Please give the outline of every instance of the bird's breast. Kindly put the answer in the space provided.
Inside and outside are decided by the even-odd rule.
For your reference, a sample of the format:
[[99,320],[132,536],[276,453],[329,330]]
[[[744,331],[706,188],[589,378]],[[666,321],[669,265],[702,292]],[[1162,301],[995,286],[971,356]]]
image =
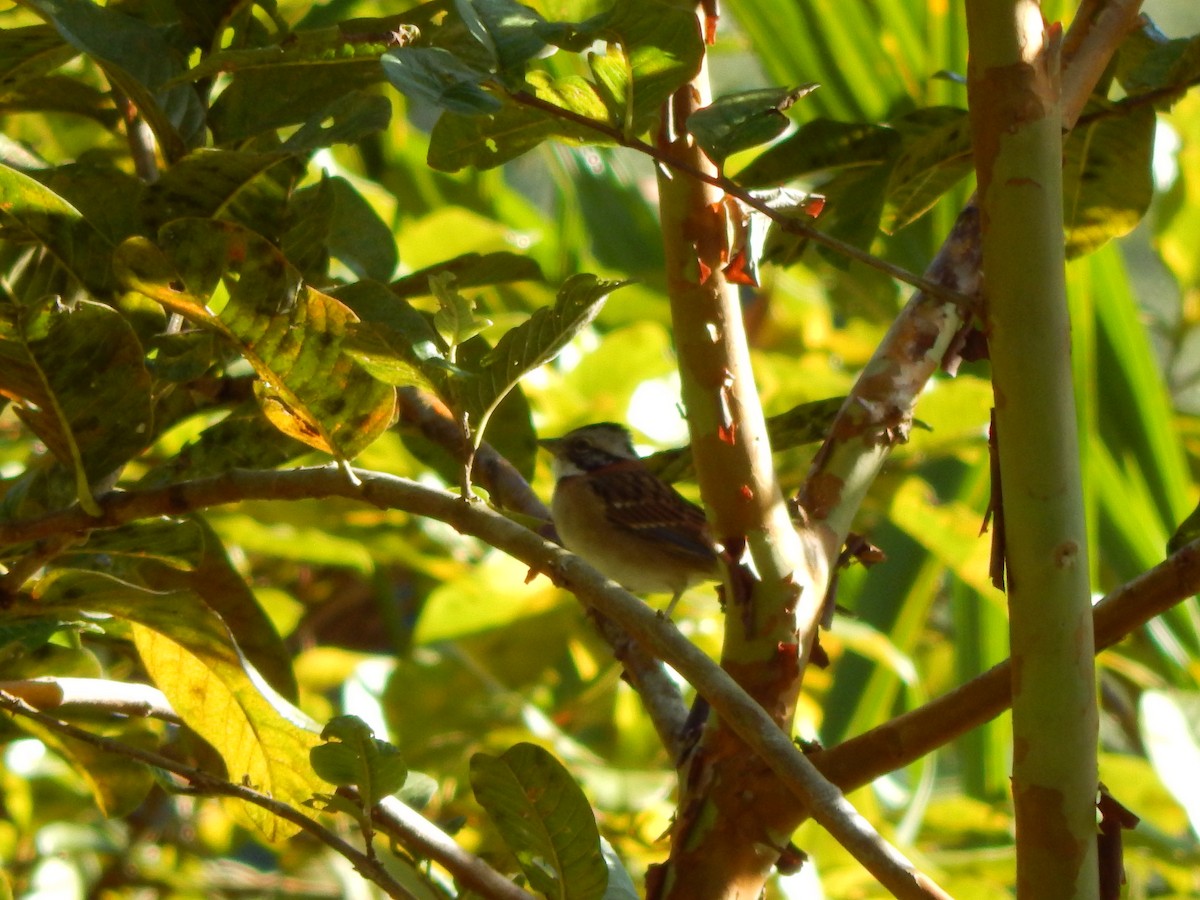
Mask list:
[[559,480],[552,500],[551,509],[556,529],[565,547],[585,559],[595,568],[607,577],[636,593],[675,593],[704,578],[705,574],[695,563],[672,554],[657,542],[628,529],[618,527],[609,520],[605,502],[592,488],[586,476],[573,476]]

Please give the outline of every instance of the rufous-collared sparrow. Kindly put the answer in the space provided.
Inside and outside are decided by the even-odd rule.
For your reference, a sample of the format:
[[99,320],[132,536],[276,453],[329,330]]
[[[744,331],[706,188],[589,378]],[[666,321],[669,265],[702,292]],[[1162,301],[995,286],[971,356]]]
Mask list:
[[718,555],[703,510],[680,495],[675,489],[649,471],[633,448],[629,431],[617,423],[598,423],[579,428],[560,438],[540,440],[539,444],[551,452],[556,483],[551,505],[552,518],[563,544],[609,578],[635,593],[669,593],[673,595],[665,613],[669,615],[682,592],[696,583],[719,578]]

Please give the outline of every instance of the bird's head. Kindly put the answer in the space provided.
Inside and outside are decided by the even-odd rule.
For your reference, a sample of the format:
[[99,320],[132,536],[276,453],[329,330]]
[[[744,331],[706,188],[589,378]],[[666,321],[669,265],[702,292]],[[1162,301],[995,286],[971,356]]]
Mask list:
[[614,464],[638,459],[628,428],[616,423],[604,422],[587,425],[576,429],[561,437],[539,440],[538,444],[548,450],[554,456],[554,472],[556,479],[597,470]]

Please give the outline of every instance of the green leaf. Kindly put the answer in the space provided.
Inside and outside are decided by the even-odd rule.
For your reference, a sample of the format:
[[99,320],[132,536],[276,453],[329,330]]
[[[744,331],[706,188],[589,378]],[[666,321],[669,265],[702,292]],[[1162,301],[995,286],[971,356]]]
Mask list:
[[546,896],[566,900],[601,900],[609,880],[595,819],[585,796],[564,768],[551,754],[534,744],[517,744],[498,757],[479,753],[470,758],[470,781],[477,800],[492,818],[508,846],[514,853],[532,887]]
[[1075,128],[1066,141],[1063,168],[1064,192],[1064,216],[1067,235],[1067,255],[1073,257],[1093,252],[1109,240],[1130,233],[1147,211],[1154,191],[1151,167],[1156,116],[1152,107],[1143,106],[1132,110],[1128,116],[1103,117]]
[[1155,105],[1167,110],[1192,86],[1200,75],[1200,35],[1187,38],[1168,39],[1148,20],[1144,20],[1139,30],[1127,38],[1122,44],[1117,59],[1117,78],[1128,95],[1139,95],[1153,93],[1159,96]]
[[[36,172],[33,176],[48,189],[76,208],[86,221],[105,238],[106,245],[96,251],[104,254],[103,265],[110,270],[112,247],[128,236],[144,231],[144,224],[139,214],[139,205],[145,186],[138,178],[108,161],[97,160],[72,163]],[[111,272],[106,272],[105,276],[111,286]],[[102,263],[97,255],[97,265]]]
[[74,473],[77,496],[84,509],[99,514],[91,494],[90,481],[107,476],[146,444],[151,435],[150,377],[143,364],[144,351],[127,321],[110,307],[87,300],[68,306],[50,298],[29,308],[0,307],[0,393],[18,403],[16,414],[44,443],[61,465]]
[[78,55],[78,51],[65,42],[55,29],[47,25],[33,25],[22,27],[11,27],[0,30],[0,97],[6,100],[21,86],[28,81],[41,79]]
[[407,768],[399,750],[388,742],[376,738],[368,725],[356,716],[346,715],[332,718],[320,734],[324,743],[312,748],[310,755],[313,768],[322,779],[337,786],[356,786],[363,798],[363,806],[368,809],[401,789],[407,777]]
[[443,384],[445,376],[454,370],[445,360],[442,342],[425,316],[378,282],[364,281],[336,289],[336,297],[354,310],[362,321],[351,326],[347,350],[371,375],[386,383],[401,386],[411,385],[436,389]]
[[159,467],[151,470],[141,482],[142,486],[154,486],[220,474],[234,468],[257,469],[270,469],[310,452],[308,446],[284,434],[266,419],[255,401],[251,400],[235,407],[226,417],[204,429],[196,439],[188,443],[172,458]]
[[374,441],[390,424],[395,409],[395,391],[372,378],[358,366],[342,347],[357,317],[339,301],[302,284],[298,274],[264,238],[232,224],[200,219],[182,219],[166,225],[160,237],[167,254],[143,238],[132,238],[119,247],[114,261],[118,277],[127,288],[143,293],[191,321],[217,332],[237,348],[258,373],[254,394],[268,419],[283,433],[323,452],[348,460]]
[[227,50],[214,54],[186,74],[189,79],[206,78],[224,70],[232,73],[232,82],[213,104],[209,114],[209,124],[218,143],[228,143],[246,139],[276,128],[308,122],[318,116],[325,117],[336,103],[350,102],[351,96],[384,80],[379,58],[388,47],[386,43],[350,42],[336,32],[321,31],[313,33],[296,32],[284,46],[250,50]]
[[544,277],[537,262],[526,256],[508,252],[468,253],[409,274],[391,283],[390,290],[399,298],[430,295],[430,276],[445,272],[453,274],[459,288],[485,286],[525,280],[542,281]]
[[386,281],[392,278],[399,262],[396,240],[391,228],[350,182],[340,176],[329,179],[334,203],[329,252],[360,278]]
[[901,138],[894,130],[885,126],[866,123],[846,123],[823,119],[816,119],[804,125],[793,135],[770,148],[743,169],[738,175],[738,181],[748,186],[776,185],[798,178],[849,168],[861,168],[880,164],[893,158],[901,146]]
[[97,61],[111,80],[132,100],[154,133],[167,160],[174,160],[183,155],[187,147],[203,137],[204,113],[199,96],[191,85],[167,86],[167,82],[185,70],[185,60],[155,27],[110,7],[102,7],[86,0],[29,0],[30,4],[50,20],[69,44]]
[[285,153],[259,153],[225,150],[201,149],[190,154],[169,168],[158,181],[147,188],[141,206],[146,225],[154,232],[170,221],[187,217],[212,218],[235,222],[268,237],[277,239],[282,231],[288,197],[297,180],[304,172],[304,161]]
[[637,900],[641,896],[636,887],[630,875],[612,846],[607,839],[601,837],[601,847],[608,874],[608,879],[605,891],[603,895],[603,900]]
[[[23,717],[16,717],[21,729],[31,734],[66,760],[88,787],[100,811],[108,818],[119,818],[129,815],[142,803],[155,784],[154,773],[148,766],[121,755],[107,752],[91,744],[71,738]],[[81,724],[92,733],[115,740],[122,744],[149,750],[158,745],[158,736],[142,722],[124,722],[98,725],[93,719]]]
[[331,178],[323,172],[320,181],[295,191],[288,201],[283,224],[283,232],[278,243],[283,255],[299,270],[306,281],[319,283],[327,280],[330,262],[330,241],[334,231],[333,221],[336,202]]
[[[412,386],[435,390],[442,382],[430,371],[429,361],[421,359],[417,348],[402,334],[382,325],[364,325],[360,323],[352,328],[347,347],[348,352],[364,369],[381,382],[398,387]],[[432,357],[435,366],[439,357]]]
[[604,281],[593,275],[581,273],[573,276],[561,286],[553,306],[537,310],[527,321],[505,333],[493,349],[483,357],[481,366],[461,388],[478,444],[495,408],[509,391],[529,372],[554,358],[570,340],[593,321],[609,294],[630,282]]
[[354,144],[366,137],[387,128],[391,118],[391,104],[386,98],[366,90],[356,90],[340,98],[304,123],[282,146],[286,152],[302,154],[337,144]]
[[1167,543],[1167,554],[1173,554],[1189,543],[1200,537],[1200,506],[1197,506],[1177,527]]
[[67,272],[95,296],[106,297],[113,289],[110,262],[112,246],[95,227],[88,222],[74,206],[36,180],[0,163],[0,223],[4,228],[6,240],[17,242],[29,241],[40,245]]
[[10,90],[0,92],[0,110],[7,112],[31,112],[36,113],[59,112],[82,116],[93,120],[106,129],[111,129],[120,119],[109,95],[77,80],[63,76],[53,75],[24,80]]
[[520,74],[526,62],[544,53],[549,45],[546,38],[557,30],[532,8],[512,0],[455,0],[455,7],[474,37],[482,43],[495,59],[500,73]]
[[966,111],[949,107],[927,107],[898,118],[892,124],[902,137],[902,143],[888,184],[887,197],[888,212],[883,227],[889,233],[894,233],[925,213],[946,192],[972,171],[971,136]]
[[425,808],[436,794],[439,788],[438,781],[426,773],[409,770],[404,783],[397,793],[398,798],[408,806],[419,811]]
[[491,325],[491,320],[476,314],[475,303],[458,292],[455,287],[455,279],[452,274],[443,272],[429,277],[431,291],[440,306],[434,317],[434,326],[446,345],[453,351],[457,346],[465,342]]
[[[574,75],[555,78],[545,71],[530,71],[524,84],[508,84],[512,93],[501,100],[480,87],[491,74],[463,62],[443,48],[400,48],[388,55],[396,60],[409,58],[407,72],[389,76],[396,86],[447,108],[434,127],[428,158],[431,167],[452,172],[465,167],[490,168],[515,158],[549,138],[594,143],[605,141],[604,135],[579,120],[589,120],[631,135],[647,131],[656,120],[662,103],[699,70],[704,46],[695,17],[688,11],[652,0],[620,0],[607,12],[575,27],[547,23],[539,36],[551,43],[607,42],[608,50],[588,56],[594,83]],[[494,42],[485,20],[490,16],[504,17],[505,4],[473,18],[484,42]],[[524,92],[567,113],[571,118],[519,100]]]
[[[869,249],[878,233],[886,199],[886,187],[890,180],[892,168],[890,163],[864,170],[845,172],[821,187],[826,197],[826,208],[820,220],[822,231],[862,249]],[[821,246],[818,251],[834,265],[844,268],[849,264],[845,257]]]
[[816,84],[811,83],[793,89],[773,88],[750,91],[719,98],[708,106],[695,112],[688,118],[687,127],[708,156],[720,166],[730,154],[772,141],[786,130],[790,122],[783,113],[799,99],[817,88]]
[[[447,112],[439,118],[432,131],[428,160],[430,167],[451,172],[470,166],[481,169],[492,168],[520,156],[550,138],[581,143],[602,143],[608,140],[594,129],[543,110],[522,105],[511,99],[506,99],[501,109],[489,115],[463,115]],[[608,109],[593,84],[575,75],[554,79],[542,72],[531,72],[526,83],[536,98],[585,119],[612,126]]]
[[[28,610],[73,615],[83,612],[107,614],[131,623],[134,642],[148,673],[184,721],[223,756],[230,780],[244,783],[283,802],[298,805],[322,787],[308,761],[309,750],[319,742],[316,732],[298,711],[272,693],[255,673],[249,672],[224,623],[194,593],[184,590],[153,592],[100,574],[60,571],[45,579],[38,589],[38,602]],[[259,808],[247,805],[246,815],[268,840],[278,840],[295,832],[296,827]]]
[[93,532],[85,545],[73,548],[59,561],[66,568],[89,568],[156,591],[190,590],[223,619],[247,659],[280,694],[293,702],[299,693],[289,654],[282,640],[246,583],[234,568],[219,537],[202,517],[196,515],[185,518],[169,518],[133,523],[113,529]]
[[407,96],[465,116],[483,115],[496,112],[502,108],[502,102],[480,86],[490,78],[490,73],[473,68],[446,49],[438,47],[402,47],[388,51],[382,58],[383,70],[391,84]]
[[618,0],[607,13],[587,22],[581,30],[610,43],[609,53],[590,55],[589,63],[613,120],[621,122],[626,135],[640,134],[652,127],[664,102],[679,88],[698,73],[704,54],[704,45],[698,22],[691,9],[652,0]]

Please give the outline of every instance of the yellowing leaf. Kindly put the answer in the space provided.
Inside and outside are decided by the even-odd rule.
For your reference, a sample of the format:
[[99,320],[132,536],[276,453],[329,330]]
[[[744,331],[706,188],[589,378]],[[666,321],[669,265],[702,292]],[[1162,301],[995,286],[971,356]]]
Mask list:
[[[320,742],[317,735],[285,719],[265,698],[234,654],[214,653],[212,647],[195,649],[145,625],[133,624],[133,638],[149,674],[187,724],[216,748],[226,762],[229,778],[290,805],[298,805],[324,787],[312,772],[308,759],[309,751]],[[280,840],[294,833],[297,827],[278,818],[262,808],[247,804],[243,811],[268,841]]]
[[[234,224],[204,219],[179,219],[164,227],[160,235],[161,250],[145,238],[131,238],[118,248],[115,263],[119,281],[194,322],[216,331],[237,347],[256,371],[255,395],[267,419],[282,432],[314,448],[341,458],[351,458],[375,440],[390,425],[395,409],[395,390],[371,378],[344,348],[355,314],[341,302],[302,283],[300,275],[267,239]],[[229,298],[220,306],[222,286]]]
[[[297,806],[324,787],[309,765],[309,750],[321,742],[314,725],[273,691],[244,660],[223,621],[191,590],[152,591],[97,573],[59,570],[40,585],[39,614],[77,617],[84,613],[102,613],[130,622],[133,639],[148,673],[184,721],[222,755],[229,778],[286,803]],[[245,807],[246,818],[269,840],[280,840],[297,829],[259,807]]]

